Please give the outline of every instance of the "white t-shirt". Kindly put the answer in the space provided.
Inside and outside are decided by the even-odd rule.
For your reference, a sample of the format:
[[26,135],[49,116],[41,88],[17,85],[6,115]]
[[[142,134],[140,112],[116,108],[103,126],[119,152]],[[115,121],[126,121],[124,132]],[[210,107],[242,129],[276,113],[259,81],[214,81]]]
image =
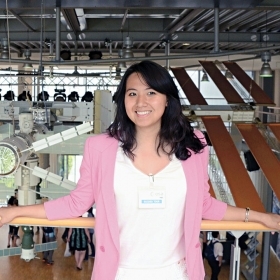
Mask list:
[[[223,256],[223,246],[221,242],[219,240],[220,239],[214,238],[212,240],[213,244],[214,242],[218,241],[220,242],[215,243],[214,246],[214,256],[216,256],[216,259],[218,262],[219,258],[217,257],[222,256]],[[208,242],[208,243],[209,244],[211,241]]]
[[[174,156],[168,165],[162,170],[153,176],[153,184],[151,181],[152,177],[142,172],[135,167],[130,159],[124,153],[120,147],[117,153],[114,178],[114,188],[116,200],[120,238],[120,251],[119,274],[125,270],[129,271],[148,270],[164,271],[169,266],[173,266],[185,257],[184,246],[184,229],[183,231],[184,219],[185,201],[187,189],[185,175],[180,161]],[[139,208],[139,190],[151,188],[165,189],[166,205],[164,209],[143,209]],[[153,278],[153,280],[161,280],[166,278]],[[136,274],[131,279],[138,279]],[[173,278],[176,279],[188,279],[186,278]],[[182,271],[182,261],[180,268]],[[124,277],[117,279],[127,279]]]

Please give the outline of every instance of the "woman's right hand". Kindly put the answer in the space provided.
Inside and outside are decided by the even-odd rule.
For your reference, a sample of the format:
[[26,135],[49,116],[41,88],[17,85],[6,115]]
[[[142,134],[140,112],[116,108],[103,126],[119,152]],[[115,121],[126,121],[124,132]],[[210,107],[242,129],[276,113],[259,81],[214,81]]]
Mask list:
[[0,210],[0,227],[11,222],[11,221],[17,217],[24,217],[40,219],[45,219],[47,218],[46,213],[44,208],[44,204],[33,204],[35,205],[30,205],[14,207],[1,207]]
[[8,223],[12,221],[17,215],[17,210],[16,212],[17,207],[0,207],[0,227],[4,226],[3,225]]

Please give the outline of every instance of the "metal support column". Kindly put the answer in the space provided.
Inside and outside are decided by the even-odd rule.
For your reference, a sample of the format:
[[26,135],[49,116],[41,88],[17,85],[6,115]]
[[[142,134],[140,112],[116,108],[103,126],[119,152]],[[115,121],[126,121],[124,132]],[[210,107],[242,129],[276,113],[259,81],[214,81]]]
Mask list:
[[55,54],[55,59],[56,61],[60,61],[60,50],[61,34],[61,7],[56,7],[56,37]]
[[[165,48],[165,55],[168,56],[170,55],[170,42],[169,39],[166,43]],[[168,58],[166,60],[166,69],[168,70],[170,66],[170,62]]]
[[[270,252],[270,247],[271,233],[269,232],[264,232],[263,234],[262,247],[262,254],[261,273],[261,279],[269,279],[269,272]],[[272,190],[269,184],[267,183],[265,184],[266,190],[266,198],[264,202],[264,205],[266,209],[266,211],[270,212],[272,211],[273,195]]]
[[220,52],[219,47],[219,8],[214,8],[214,53],[216,53]]

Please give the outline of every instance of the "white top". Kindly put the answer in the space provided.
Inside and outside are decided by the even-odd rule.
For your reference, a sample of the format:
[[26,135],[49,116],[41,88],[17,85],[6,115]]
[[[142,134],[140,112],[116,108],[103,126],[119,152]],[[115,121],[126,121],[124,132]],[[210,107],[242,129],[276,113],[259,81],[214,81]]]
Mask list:
[[[120,147],[117,153],[114,178],[114,188],[116,200],[120,238],[120,260],[119,267],[130,269],[150,269],[164,267],[177,263],[185,257],[183,228],[185,201],[187,188],[185,175],[180,161],[174,156],[168,165],[162,170],[153,176],[154,182],[151,184],[151,177],[138,170],[130,159],[124,154]],[[166,206],[162,209],[140,209],[138,203],[139,195],[139,191],[150,188],[165,189],[166,195]]]

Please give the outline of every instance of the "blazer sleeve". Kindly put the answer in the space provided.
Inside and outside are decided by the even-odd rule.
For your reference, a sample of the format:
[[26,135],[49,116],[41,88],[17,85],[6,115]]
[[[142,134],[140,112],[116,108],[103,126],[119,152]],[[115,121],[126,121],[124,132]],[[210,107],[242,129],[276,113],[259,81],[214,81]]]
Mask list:
[[61,219],[78,217],[85,213],[95,202],[94,190],[94,186],[96,186],[97,175],[98,171],[96,167],[98,166],[98,151],[94,151],[94,137],[89,137],[85,143],[84,149],[83,158],[80,168],[80,178],[75,189],[68,195],[44,203],[44,207],[46,212],[46,215],[49,220]]
[[[203,193],[203,206],[202,217],[203,219],[212,220],[222,220],[225,214],[227,208],[227,204],[223,202],[212,197],[209,192],[210,187],[208,182],[209,178],[208,174],[209,156],[209,150],[208,146],[205,146],[201,155],[202,157],[203,168],[202,168],[204,184]],[[202,132],[198,131],[196,131],[196,135],[200,138],[202,142],[206,144],[206,141]]]

